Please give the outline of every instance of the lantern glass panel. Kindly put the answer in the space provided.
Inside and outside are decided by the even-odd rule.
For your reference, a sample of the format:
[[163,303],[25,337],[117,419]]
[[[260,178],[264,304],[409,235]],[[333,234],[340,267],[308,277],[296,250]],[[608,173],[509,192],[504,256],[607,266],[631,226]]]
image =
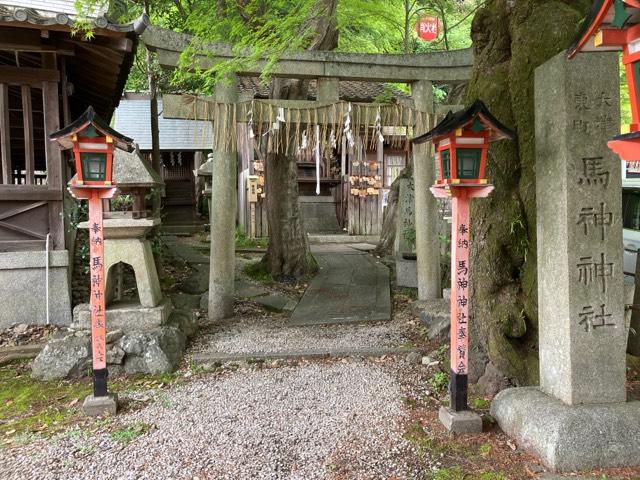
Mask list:
[[478,179],[480,173],[481,153],[481,149],[458,148],[456,151],[457,163],[457,176],[461,179]]
[[106,153],[94,152],[84,152],[80,154],[81,156],[82,172],[84,181],[102,181],[106,180]]
[[450,150],[448,149],[440,152],[440,155],[442,160],[443,178],[448,179],[452,178],[451,177],[451,171]]

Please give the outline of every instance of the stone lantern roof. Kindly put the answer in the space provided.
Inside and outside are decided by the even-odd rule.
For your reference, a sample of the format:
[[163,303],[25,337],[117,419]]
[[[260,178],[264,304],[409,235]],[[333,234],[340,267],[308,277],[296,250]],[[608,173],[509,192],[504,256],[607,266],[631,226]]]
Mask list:
[[114,151],[113,170],[113,180],[115,185],[120,188],[134,187],[143,188],[152,188],[165,185],[159,173],[154,170],[149,162],[144,160],[136,144],[136,148],[132,152],[128,152],[121,150]]

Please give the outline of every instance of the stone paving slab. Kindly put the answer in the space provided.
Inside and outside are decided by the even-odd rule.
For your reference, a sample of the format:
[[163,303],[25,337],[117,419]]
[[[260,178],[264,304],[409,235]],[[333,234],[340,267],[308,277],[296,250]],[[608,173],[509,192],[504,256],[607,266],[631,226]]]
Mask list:
[[377,322],[389,321],[391,317],[391,302],[388,268],[371,256],[347,245],[312,245],[312,251],[319,265],[319,271],[309,285],[303,297],[291,316],[290,325],[321,325]]

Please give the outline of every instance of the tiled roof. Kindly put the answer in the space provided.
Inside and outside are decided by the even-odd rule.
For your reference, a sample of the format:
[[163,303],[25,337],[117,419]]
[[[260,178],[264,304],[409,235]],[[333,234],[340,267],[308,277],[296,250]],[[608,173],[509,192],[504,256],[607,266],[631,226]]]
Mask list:
[[[162,100],[159,99],[159,115],[160,150],[210,150],[213,144],[211,127],[211,123],[206,121],[200,121],[173,119],[165,119],[162,114]],[[115,129],[122,134],[132,138],[139,146],[140,150],[152,150],[150,120],[150,107],[149,100],[143,96],[138,95],[133,98],[123,98],[115,112]]]
[[[0,22],[25,22],[35,25],[42,26],[59,25],[71,27],[75,24],[76,11],[74,0],[10,0],[0,3]],[[134,32],[140,35],[150,23],[147,16],[143,15],[133,22],[125,24],[111,22],[103,12],[97,12],[94,22],[96,27],[125,33]]]
[[[339,84],[339,95],[341,100],[359,103],[372,103],[374,100],[387,92],[391,93],[393,102],[407,104],[413,103],[410,95],[388,84],[377,82],[341,81]],[[269,86],[261,83],[259,78],[243,76],[239,78],[239,89],[241,93],[252,94],[254,98],[263,99],[269,98]],[[307,100],[316,100],[317,90],[317,84],[316,80],[310,80]]]

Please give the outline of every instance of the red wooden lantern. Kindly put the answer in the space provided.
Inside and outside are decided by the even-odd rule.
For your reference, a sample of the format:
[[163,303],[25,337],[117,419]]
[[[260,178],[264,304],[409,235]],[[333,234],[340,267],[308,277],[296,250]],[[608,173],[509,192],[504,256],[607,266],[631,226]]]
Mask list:
[[469,324],[471,320],[469,316],[469,277],[470,273],[469,254],[471,243],[470,216],[470,199],[487,197],[493,189],[486,179],[486,164],[489,142],[505,138],[514,139],[515,133],[503,126],[489,111],[482,101],[476,101],[472,106],[465,110],[455,113],[450,113],[431,131],[414,139],[413,144],[419,144],[431,140],[436,148],[436,158],[440,166],[440,173],[431,191],[438,198],[452,198],[451,311],[451,341],[450,410],[457,412],[467,410]]
[[100,117],[96,114],[93,108],[89,107],[82,116],[65,128],[50,135],[51,140],[56,140],[64,149],[73,148],[77,174],[70,186],[74,188],[112,188],[113,151],[115,147],[128,151],[132,150],[133,140],[120,134],[114,130]]
[[435,186],[460,185],[484,185],[488,183],[486,176],[486,165],[489,142],[504,138],[513,138],[514,134],[500,123],[488,110],[481,101],[477,101],[469,108],[454,114],[450,112],[432,131],[413,140],[414,143],[422,143],[428,140],[432,141],[436,149],[436,158],[439,168],[439,173]]
[[569,58],[573,57],[580,52],[605,51],[623,51],[622,60],[625,66],[632,113],[632,123],[627,127],[629,132],[615,137],[608,143],[609,147],[620,156],[623,161],[631,162],[640,161],[640,0],[595,0],[590,13],[585,21],[576,41],[569,51]]

